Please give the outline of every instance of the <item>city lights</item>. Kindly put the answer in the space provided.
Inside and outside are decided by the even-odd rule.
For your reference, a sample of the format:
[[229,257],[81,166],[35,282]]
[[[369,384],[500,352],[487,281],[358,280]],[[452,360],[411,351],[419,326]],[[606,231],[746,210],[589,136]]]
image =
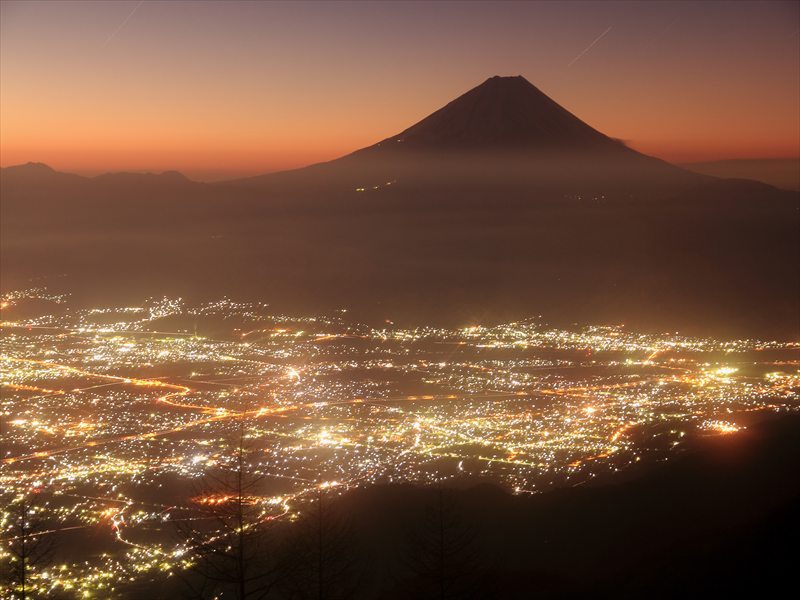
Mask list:
[[[73,561],[33,573],[32,585],[38,590],[110,597],[128,581],[186,568],[185,550],[168,535],[173,520],[194,505],[224,505],[230,497],[197,494],[195,485],[209,470],[232,465],[239,431],[252,449],[249,466],[266,481],[263,493],[251,494],[244,500],[266,519],[295,518],[320,490],[338,494],[352,488],[390,482],[434,483],[462,478],[490,479],[517,493],[535,493],[559,485],[573,485],[641,461],[667,458],[694,436],[731,435],[743,429],[753,412],[797,410],[800,380],[798,344],[763,340],[720,340],[630,332],[622,327],[590,326],[568,330],[550,327],[538,320],[450,329],[429,327],[401,328],[385,321],[378,329],[337,316],[291,316],[273,313],[267,305],[222,300],[194,306],[179,299],[151,300],[138,307],[80,309],[67,298],[35,290],[2,299],[15,304],[4,316],[0,359],[4,440],[0,481],[5,505],[34,490],[47,501],[42,509],[55,525],[43,536],[102,532],[114,550],[76,555]],[[44,307],[34,316],[16,317],[17,308],[34,298]]]

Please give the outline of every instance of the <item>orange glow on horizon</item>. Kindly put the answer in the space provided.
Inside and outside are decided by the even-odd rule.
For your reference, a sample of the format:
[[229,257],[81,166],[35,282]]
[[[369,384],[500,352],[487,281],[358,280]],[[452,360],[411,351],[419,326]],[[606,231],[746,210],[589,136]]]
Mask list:
[[[492,75],[521,75],[589,125],[648,154],[677,163],[737,158],[791,158],[800,156],[800,42],[797,4],[591,3],[510,3],[499,10],[493,4],[382,3],[354,5],[286,3],[160,2],[119,2],[84,3],[58,2],[4,3],[0,6],[0,166],[42,161],[58,170],[90,175],[111,171],[179,171],[198,180],[254,175],[334,159],[402,131]],[[614,26],[590,51],[583,52],[612,22]]]
[[[406,126],[385,127],[344,135],[340,131],[329,138],[312,139],[313,131],[293,139],[289,132],[272,139],[235,141],[235,131],[227,137],[159,140],[159,131],[153,131],[148,139],[143,131],[135,132],[139,140],[118,141],[81,137],[78,131],[63,128],[49,139],[38,138],[35,145],[20,131],[16,135],[13,124],[0,137],[0,155],[3,167],[30,162],[44,162],[57,170],[91,176],[108,172],[128,171],[143,172],[179,171],[194,179],[211,180],[253,175],[295,168],[334,159],[377,142],[401,130]],[[800,158],[797,140],[757,139],[753,140],[725,139],[720,131],[718,137],[695,141],[658,139],[626,140],[627,144],[639,151],[675,163],[685,163],[728,159],[773,158]],[[406,121],[409,126],[418,119],[413,117]],[[588,122],[603,131],[602,126]],[[432,106],[431,113],[439,106]]]
[[[367,142],[355,141],[349,146],[334,144],[276,152],[267,148],[236,149],[220,152],[212,150],[184,149],[166,150],[162,147],[134,149],[97,148],[70,149],[56,147],[45,150],[21,147],[1,147],[2,167],[32,162],[44,163],[60,171],[92,176],[110,172],[149,172],[178,171],[193,179],[205,181],[249,176],[297,168],[337,158],[387,137],[383,136]],[[723,144],[709,144],[705,146],[687,146],[641,142],[627,142],[633,149],[677,164],[732,159],[779,158],[799,159],[796,144],[743,144],[739,147]]]

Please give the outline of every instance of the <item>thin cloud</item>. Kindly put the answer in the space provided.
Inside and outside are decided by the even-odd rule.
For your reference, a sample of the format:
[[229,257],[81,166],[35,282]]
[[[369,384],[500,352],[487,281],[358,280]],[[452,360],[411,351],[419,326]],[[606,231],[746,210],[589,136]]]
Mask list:
[[612,30],[612,26],[610,26],[602,33],[572,60],[567,66],[570,67],[578,60],[583,56],[596,44],[606,35]]

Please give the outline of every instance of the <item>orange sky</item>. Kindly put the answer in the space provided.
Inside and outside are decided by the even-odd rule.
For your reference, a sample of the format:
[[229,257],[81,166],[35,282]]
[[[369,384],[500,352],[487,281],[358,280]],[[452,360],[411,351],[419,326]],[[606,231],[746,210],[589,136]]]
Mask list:
[[333,158],[398,132],[492,75],[522,75],[592,126],[643,151],[675,162],[724,158],[800,156],[800,4],[792,2],[538,3],[395,3],[101,2],[4,3],[0,12],[0,165],[40,160],[60,170],[90,174],[112,170],[179,170],[203,180],[267,172]]

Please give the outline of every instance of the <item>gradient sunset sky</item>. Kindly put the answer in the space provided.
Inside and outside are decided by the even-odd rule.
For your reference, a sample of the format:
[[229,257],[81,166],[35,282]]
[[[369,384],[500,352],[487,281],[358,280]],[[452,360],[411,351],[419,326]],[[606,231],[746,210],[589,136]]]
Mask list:
[[3,2],[0,11],[0,163],[5,166],[31,161],[44,162],[59,170],[89,174],[119,170],[179,170],[197,179],[214,179],[266,172],[333,158],[397,133],[492,75],[521,75],[592,126],[647,153],[677,162],[731,158],[798,157],[800,150],[800,2],[407,2],[303,3],[118,1],[114,2]]

